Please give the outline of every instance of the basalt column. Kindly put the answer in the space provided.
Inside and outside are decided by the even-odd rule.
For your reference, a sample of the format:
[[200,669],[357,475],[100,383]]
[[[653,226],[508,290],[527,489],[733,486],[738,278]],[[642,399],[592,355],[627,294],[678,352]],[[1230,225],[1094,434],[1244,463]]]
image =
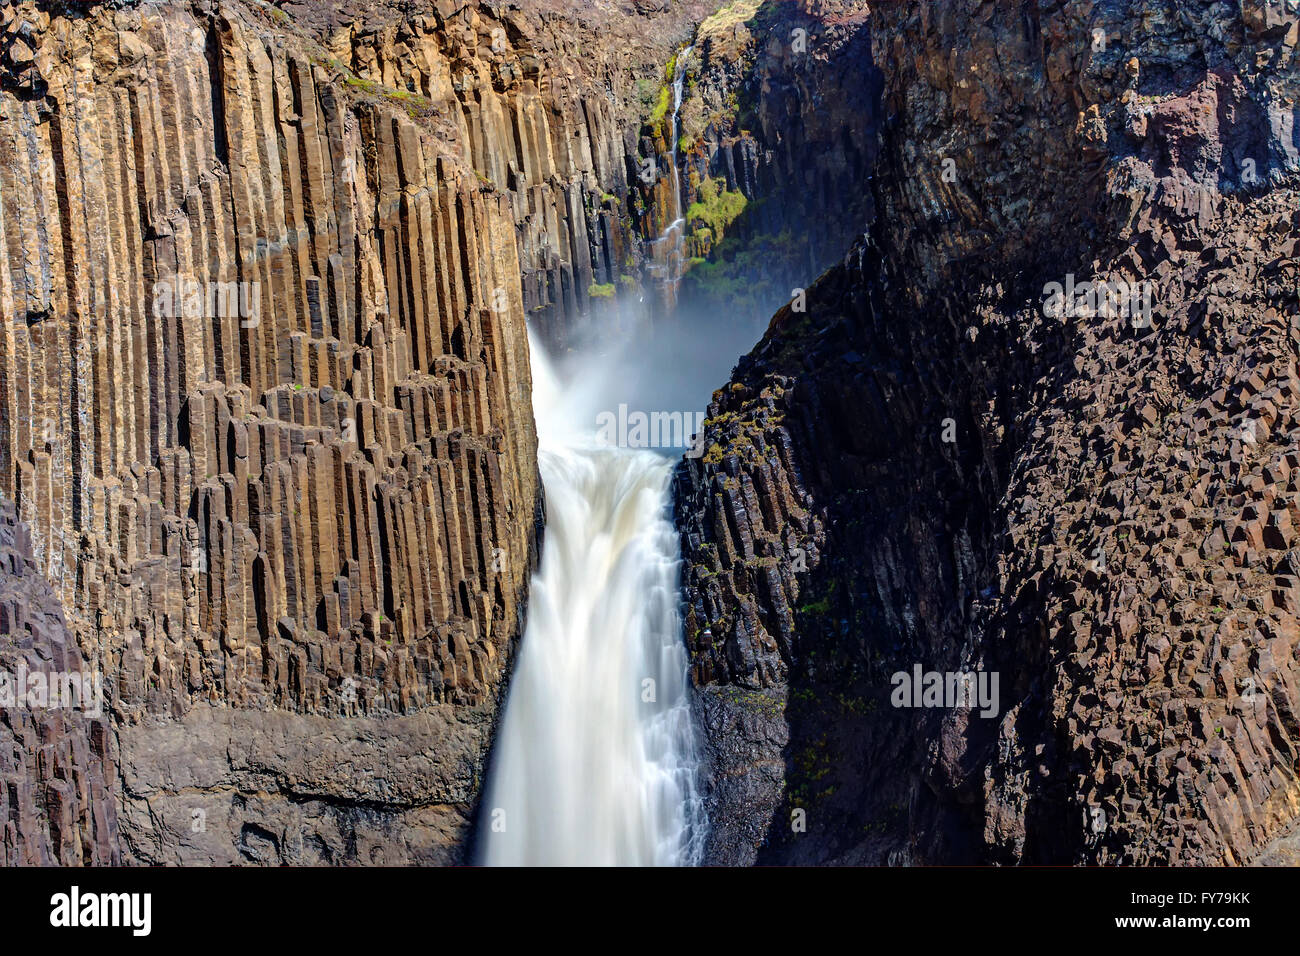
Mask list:
[[[1300,536],[1300,405],[1297,243],[1296,16],[1271,3],[987,4],[968,10],[940,3],[872,5],[872,60],[882,74],[880,149],[871,184],[875,217],[833,268],[783,309],[710,406],[701,456],[677,473],[689,644],[708,756],[712,862],[1243,864],[1294,861],[1300,802]],[[894,674],[923,670],[999,675],[997,713],[896,699]]]
[[[540,506],[515,218],[508,199],[492,190],[409,109],[349,87],[316,44],[269,30],[262,16],[235,4],[201,16],[184,7],[97,8],[64,18],[27,3],[0,14],[0,317],[0,487],[31,532],[30,565],[51,583],[66,612],[68,652],[103,674],[111,723],[68,724],[59,765],[71,801],[58,819],[81,827],[81,852],[64,828],[53,843],[23,824],[20,858],[112,859],[113,826],[126,862],[446,862],[461,853],[534,562]],[[7,617],[4,640],[21,638],[22,622]]]

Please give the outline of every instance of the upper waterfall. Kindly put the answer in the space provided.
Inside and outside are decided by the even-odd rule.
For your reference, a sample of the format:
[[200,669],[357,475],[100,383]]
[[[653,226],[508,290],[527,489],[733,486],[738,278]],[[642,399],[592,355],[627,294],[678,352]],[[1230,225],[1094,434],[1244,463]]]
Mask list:
[[675,301],[677,287],[682,275],[686,226],[681,199],[681,184],[678,163],[678,155],[680,136],[680,122],[679,117],[684,91],[687,63],[694,46],[687,45],[676,57],[674,77],[672,84],[672,108],[670,118],[670,143],[669,158],[671,186],[671,213],[668,225],[654,242],[655,259],[660,266],[666,290],[666,300],[671,306]]

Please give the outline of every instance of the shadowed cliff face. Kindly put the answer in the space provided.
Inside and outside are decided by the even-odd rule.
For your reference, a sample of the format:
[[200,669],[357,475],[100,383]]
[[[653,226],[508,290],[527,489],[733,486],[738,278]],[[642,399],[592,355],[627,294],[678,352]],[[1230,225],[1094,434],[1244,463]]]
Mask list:
[[[686,561],[687,632],[708,751],[713,862],[1280,862],[1300,808],[1296,446],[1300,437],[1296,260],[1295,20],[1247,3],[1244,17],[1214,4],[986,5],[969,15],[940,3],[872,10],[873,61],[884,76],[880,155],[874,170],[875,220],[868,234],[798,302],[784,308],[710,408],[702,459],[680,467],[677,504]],[[999,676],[996,713],[958,706],[905,707],[896,676],[922,670]],[[1078,282],[1150,283],[1151,315],[1048,295],[1070,272]]]
[[636,183],[637,75],[658,75],[696,8],[584,11],[561,4],[526,12],[442,3],[411,13],[401,4],[329,5],[121,4],[54,13],[32,2],[0,9],[0,486],[31,533],[30,561],[64,605],[68,655],[93,660],[104,680],[108,721],[35,725],[23,714],[6,718],[25,747],[37,735],[69,753],[52,771],[77,797],[63,804],[32,798],[32,768],[9,760],[3,779],[19,781],[19,859],[160,863],[411,863],[461,860],[537,552],[541,516],[524,317],[558,340],[608,306],[592,292],[645,260],[641,214],[654,185]]
[[692,267],[683,280],[681,309],[704,315],[720,311],[766,317],[838,259],[874,216],[870,177],[877,147],[881,74],[873,69],[867,5],[843,0],[819,0],[811,5],[767,0],[737,0],[701,22],[686,69],[687,93],[680,113],[687,254]]

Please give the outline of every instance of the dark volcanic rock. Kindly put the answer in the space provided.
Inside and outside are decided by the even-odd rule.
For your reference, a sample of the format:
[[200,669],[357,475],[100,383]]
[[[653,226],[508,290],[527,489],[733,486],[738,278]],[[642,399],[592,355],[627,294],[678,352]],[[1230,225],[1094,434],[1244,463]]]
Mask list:
[[[702,460],[684,462],[677,477],[693,674],[706,729],[743,737],[710,744],[710,816],[726,822],[708,852],[715,862],[1281,862],[1300,813],[1300,631],[1295,573],[1300,427],[1297,166],[1295,16],[1266,29],[1222,4],[880,4],[870,16],[875,66],[883,73],[881,148],[872,188],[878,213],[866,237],[809,290],[806,312],[786,306],[710,407]],[[999,675],[999,703],[991,718],[965,707],[894,707],[893,675],[914,669]],[[1118,300],[1054,302],[1050,285],[1088,281],[1151,291],[1149,316]],[[779,716],[744,723],[716,717],[728,688],[759,690],[787,703]]]
[[881,74],[873,69],[867,5],[853,0],[819,0],[805,5],[776,0],[736,0],[699,24],[685,71],[685,93],[680,113],[682,181],[687,253],[693,266],[683,277],[680,301],[687,310],[763,316],[839,258],[874,213],[869,178],[876,155]]
[[701,775],[708,783],[706,798],[709,812],[708,861],[711,865],[747,865],[754,862],[755,849],[766,841],[774,805],[779,803],[785,780],[785,765],[781,755],[790,738],[784,714],[785,700],[779,691],[758,691],[712,684],[700,687],[693,703],[695,717],[704,745]]

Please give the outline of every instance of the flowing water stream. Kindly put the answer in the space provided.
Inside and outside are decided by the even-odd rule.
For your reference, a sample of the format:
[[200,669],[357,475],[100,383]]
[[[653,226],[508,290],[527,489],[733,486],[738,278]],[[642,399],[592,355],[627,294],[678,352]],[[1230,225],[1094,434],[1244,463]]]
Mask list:
[[[679,540],[670,517],[670,478],[676,455],[599,443],[596,416],[636,397],[648,408],[702,409],[710,387],[726,378],[726,344],[715,354],[703,348],[707,327],[668,316],[631,330],[608,330],[571,356],[562,373],[554,369],[541,343],[531,340],[534,411],[539,433],[539,464],[546,495],[547,523],[540,569],[532,580],[528,620],[498,733],[480,824],[480,859],[490,865],[688,865],[699,861],[707,823],[697,791],[697,751],[688,698],[687,661],[679,609]],[[680,56],[673,86],[672,221],[655,245],[671,294],[680,276],[683,225],[676,163],[678,124],[688,48]]]
[[665,301],[671,305],[675,302],[676,289],[681,277],[684,257],[685,223],[681,201],[681,185],[677,159],[680,135],[679,115],[684,92],[687,65],[694,46],[687,46],[678,54],[672,90],[670,169],[671,181],[671,214],[669,223],[660,236],[653,243],[655,260],[659,265],[667,292]]
[[547,524],[540,569],[532,581],[528,620],[498,736],[481,829],[485,864],[675,865],[696,862],[704,826],[695,781],[697,759],[686,685],[687,662],[678,607],[678,537],[668,515],[671,459],[651,451],[601,446],[589,426],[604,388],[590,386],[598,373],[582,370],[565,384],[558,379],[539,343],[532,342],[535,412],[539,430],[539,458],[547,505]]

